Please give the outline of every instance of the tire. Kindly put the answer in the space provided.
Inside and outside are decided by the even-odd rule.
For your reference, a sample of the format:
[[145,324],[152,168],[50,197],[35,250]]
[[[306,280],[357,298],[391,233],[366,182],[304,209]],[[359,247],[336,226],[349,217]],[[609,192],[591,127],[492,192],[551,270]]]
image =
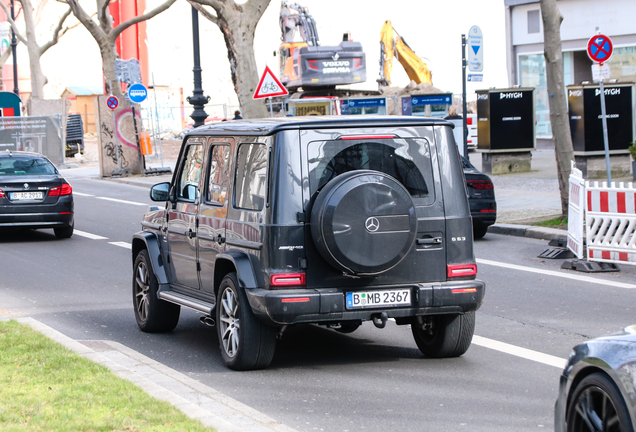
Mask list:
[[474,227],[473,230],[474,239],[480,239],[484,237],[486,235],[487,231],[487,227]]
[[467,351],[471,344],[475,326],[475,313],[471,312],[463,315],[435,315],[428,317],[416,317],[411,325],[412,333],[415,341],[419,349],[425,356],[433,358],[440,358],[457,357],[462,355]]
[[73,224],[68,227],[54,228],[54,230],[55,236],[59,239],[69,238],[73,235],[74,229],[74,224]]
[[220,285],[218,293],[216,306],[217,330],[221,355],[227,366],[233,370],[253,370],[267,368],[273,359],[276,342],[276,329],[261,323],[253,314],[244,291],[239,285],[237,275],[233,272],[225,276]]
[[313,242],[323,259],[340,272],[359,275],[375,275],[388,271],[402,261],[413,247],[417,230],[417,218],[414,204],[408,190],[396,179],[384,173],[371,170],[358,170],[341,174],[329,181],[318,194],[312,206],[310,223]]
[[632,425],[626,404],[617,387],[608,376],[602,373],[594,373],[583,379],[572,391],[567,413],[567,432],[589,431],[622,432],[633,431]]
[[158,283],[155,275],[154,275],[147,250],[140,251],[135,260],[133,268],[132,289],[134,311],[136,320],[139,327],[142,331],[150,333],[161,332],[169,332],[173,330],[178,323],[181,306],[157,298]]
[[358,329],[361,325],[362,324],[360,320],[356,320],[358,321],[345,321],[340,323],[341,327],[339,328],[335,328],[334,330],[340,333],[346,334],[351,333]]

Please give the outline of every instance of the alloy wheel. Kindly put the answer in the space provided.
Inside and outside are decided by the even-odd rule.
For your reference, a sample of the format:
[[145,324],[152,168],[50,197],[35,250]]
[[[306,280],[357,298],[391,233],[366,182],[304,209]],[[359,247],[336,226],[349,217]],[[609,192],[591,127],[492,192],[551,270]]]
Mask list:
[[149,293],[150,289],[149,280],[149,272],[145,262],[141,261],[138,265],[136,275],[136,289],[135,293],[136,303],[136,311],[140,320],[145,322],[148,318],[149,302]]
[[223,347],[227,355],[232,358],[236,356],[239,347],[240,327],[238,312],[239,305],[236,297],[236,293],[230,288],[225,288],[221,298],[220,322],[219,322],[222,338]]
[[590,386],[580,394],[576,403],[571,426],[574,427],[569,430],[597,432],[619,432],[623,430],[621,426],[619,417],[614,403],[611,398],[604,390],[597,386]]

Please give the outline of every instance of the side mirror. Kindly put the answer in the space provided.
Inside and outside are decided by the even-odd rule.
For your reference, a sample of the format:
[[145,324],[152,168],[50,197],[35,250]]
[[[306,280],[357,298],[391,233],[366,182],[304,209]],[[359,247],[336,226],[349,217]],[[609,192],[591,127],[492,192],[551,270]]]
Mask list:
[[170,200],[170,182],[160,183],[155,185],[151,187],[150,192],[150,199],[153,201],[161,201],[165,202]]

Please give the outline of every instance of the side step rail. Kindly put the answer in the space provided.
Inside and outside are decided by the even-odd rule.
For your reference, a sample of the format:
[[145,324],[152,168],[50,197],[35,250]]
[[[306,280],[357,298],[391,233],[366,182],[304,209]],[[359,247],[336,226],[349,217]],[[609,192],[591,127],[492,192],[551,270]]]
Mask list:
[[215,305],[211,303],[201,300],[188,297],[176,292],[172,291],[159,291],[157,295],[159,299],[180,305],[199,312],[206,314],[206,315],[213,316]]

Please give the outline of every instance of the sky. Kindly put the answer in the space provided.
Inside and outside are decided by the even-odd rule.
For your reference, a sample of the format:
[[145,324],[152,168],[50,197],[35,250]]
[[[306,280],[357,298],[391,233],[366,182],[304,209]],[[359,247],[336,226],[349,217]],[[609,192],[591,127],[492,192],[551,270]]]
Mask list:
[[[394,28],[407,42],[417,55],[426,59],[433,73],[433,85],[445,91],[461,94],[462,83],[461,54],[461,34],[467,34],[472,25],[481,27],[484,39],[484,82],[467,84],[469,99],[474,99],[474,90],[492,87],[506,87],[508,83],[505,49],[505,10],[503,0],[457,0],[453,1],[407,0],[380,1],[376,0],[298,0],[301,5],[307,7],[316,22],[321,45],[336,45],[341,41],[343,32],[351,32],[353,40],[361,42],[366,55],[367,81],[356,88],[377,89],[376,79],[379,73],[380,31],[385,20],[391,20]],[[184,0],[178,0],[169,10],[148,21],[148,38],[151,72],[156,84],[183,88],[184,96],[191,95],[193,90],[191,8]],[[42,67],[50,83],[45,88],[46,98],[58,98],[66,87],[81,85],[101,85],[101,60],[97,45],[87,31],[81,26],[68,32],[57,46],[50,49],[42,58]],[[204,92],[211,97],[211,104],[237,105],[223,36],[216,26],[200,16],[200,37]],[[278,74],[278,58],[273,56],[273,52],[278,50],[281,35],[279,21],[280,1],[272,0],[257,27],[255,45],[256,60],[261,74],[266,64]],[[392,85],[405,86],[410,81],[398,62],[393,65]],[[44,22],[39,27],[41,40],[48,39],[47,33],[53,24]],[[148,9],[160,4],[163,0],[147,0]],[[26,68],[27,53],[25,49],[18,53]],[[88,9],[96,7],[91,0],[83,0],[82,4]],[[65,6],[53,3],[55,8],[63,10]]]

